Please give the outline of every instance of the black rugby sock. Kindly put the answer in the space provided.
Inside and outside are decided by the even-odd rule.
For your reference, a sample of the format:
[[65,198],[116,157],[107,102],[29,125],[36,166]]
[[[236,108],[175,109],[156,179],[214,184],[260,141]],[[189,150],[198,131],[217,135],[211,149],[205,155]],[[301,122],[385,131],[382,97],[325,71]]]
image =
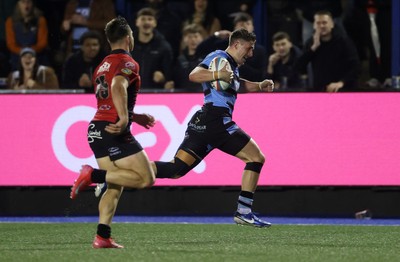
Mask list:
[[97,235],[98,235],[103,238],[110,238],[111,234],[111,230],[110,226],[103,224],[98,224],[97,231]]
[[106,173],[107,171],[99,169],[94,169],[91,175],[91,181],[94,183],[102,183],[106,182],[105,179]]

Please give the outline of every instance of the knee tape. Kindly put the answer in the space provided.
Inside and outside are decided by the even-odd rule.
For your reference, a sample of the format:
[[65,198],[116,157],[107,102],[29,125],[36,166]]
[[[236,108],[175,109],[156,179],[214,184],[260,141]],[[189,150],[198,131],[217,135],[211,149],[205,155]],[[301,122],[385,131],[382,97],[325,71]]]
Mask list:
[[168,162],[155,161],[155,162],[157,169],[157,173],[156,177],[159,178],[179,178],[187,174],[191,169],[191,167],[189,166],[184,162],[178,158],[174,157],[174,163]]
[[253,171],[257,173],[260,173],[263,166],[263,163],[257,162],[249,162],[247,163],[246,164],[246,165],[244,169],[247,170]]

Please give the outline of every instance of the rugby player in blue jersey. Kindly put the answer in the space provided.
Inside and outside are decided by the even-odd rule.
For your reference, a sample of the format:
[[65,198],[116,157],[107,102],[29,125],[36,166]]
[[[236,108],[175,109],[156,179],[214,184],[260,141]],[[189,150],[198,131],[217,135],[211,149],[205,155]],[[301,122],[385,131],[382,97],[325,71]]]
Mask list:
[[[204,95],[204,106],[193,115],[188,125],[183,142],[178,149],[174,158],[171,162],[154,161],[157,178],[179,178],[185,175],[197,165],[214,149],[218,149],[241,160],[245,163],[242,180],[241,190],[238,201],[238,207],[234,217],[235,223],[260,227],[269,227],[271,224],[258,218],[252,211],[253,196],[257,186],[259,176],[265,161],[264,155],[254,140],[231,119],[239,89],[242,85],[248,92],[272,92],[274,87],[273,81],[266,79],[261,82],[254,82],[240,78],[238,69],[248,58],[252,57],[256,40],[256,36],[245,29],[238,29],[231,33],[229,40],[229,45],[225,51],[218,50],[211,53],[188,75],[191,81],[202,84]],[[210,65],[215,57],[220,57],[229,61],[229,66],[224,67],[217,71],[210,70]],[[214,89],[211,83],[219,79],[230,84],[227,89]]]

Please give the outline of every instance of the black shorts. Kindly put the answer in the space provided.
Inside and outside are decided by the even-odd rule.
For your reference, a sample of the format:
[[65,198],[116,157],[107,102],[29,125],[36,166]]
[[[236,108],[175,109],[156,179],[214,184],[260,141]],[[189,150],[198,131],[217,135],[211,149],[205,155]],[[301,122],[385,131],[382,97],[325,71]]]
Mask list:
[[185,139],[179,148],[189,153],[194,153],[198,159],[202,159],[209,153],[216,148],[226,153],[234,156],[241,151],[250,140],[250,136],[241,129],[232,119],[232,117],[226,109],[209,106],[203,106],[203,108],[195,113],[189,122],[185,135]]
[[109,123],[105,121],[93,121],[89,123],[87,138],[88,136],[88,142],[96,158],[100,158],[108,156],[113,161],[135,154],[143,150],[142,146],[138,142],[133,136],[130,131],[130,125],[128,125],[126,132],[122,134],[118,135],[114,135],[109,133],[104,130]]

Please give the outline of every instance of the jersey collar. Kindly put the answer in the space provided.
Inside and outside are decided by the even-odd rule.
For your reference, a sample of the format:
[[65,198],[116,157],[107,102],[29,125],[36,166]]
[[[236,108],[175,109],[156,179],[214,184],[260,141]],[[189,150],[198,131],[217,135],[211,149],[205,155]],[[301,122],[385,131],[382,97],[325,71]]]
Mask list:
[[235,66],[233,67],[237,67],[238,65],[232,56],[227,52],[226,53],[228,56],[228,60],[231,61],[229,62]]
[[116,50],[112,50],[111,53],[112,54],[126,54],[130,56],[132,55],[128,52],[122,49],[114,49]]

